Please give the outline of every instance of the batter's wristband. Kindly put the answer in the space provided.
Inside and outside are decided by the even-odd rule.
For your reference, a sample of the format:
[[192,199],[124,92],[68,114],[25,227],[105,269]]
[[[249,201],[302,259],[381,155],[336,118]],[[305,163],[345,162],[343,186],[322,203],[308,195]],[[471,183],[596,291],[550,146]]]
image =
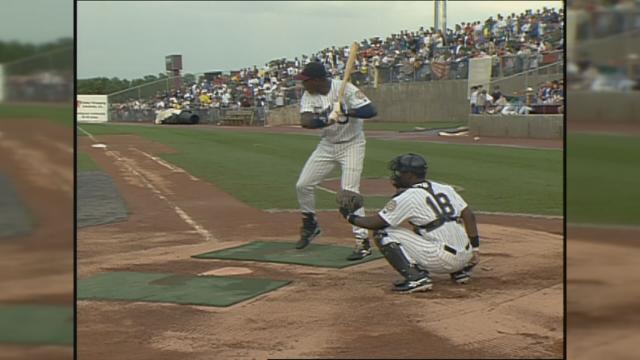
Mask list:
[[479,248],[479,237],[477,234],[476,236],[470,237],[469,238],[470,243],[473,248]]
[[349,216],[348,214],[347,220],[350,224],[355,225],[354,221],[356,220],[354,219],[361,217],[359,216],[354,214],[350,214]]

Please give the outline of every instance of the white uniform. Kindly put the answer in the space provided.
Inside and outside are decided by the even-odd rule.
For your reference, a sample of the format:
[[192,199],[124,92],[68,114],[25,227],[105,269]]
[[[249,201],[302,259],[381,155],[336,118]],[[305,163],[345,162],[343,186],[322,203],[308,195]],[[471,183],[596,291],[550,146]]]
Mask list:
[[[430,181],[426,182],[414,185],[389,201],[379,214],[390,226],[382,231],[387,234],[381,240],[382,245],[394,242],[399,243],[408,260],[422,269],[435,273],[445,273],[449,274],[460,270],[471,260],[473,253],[464,226],[456,221],[468,205],[451,186]],[[418,227],[447,218],[450,220],[430,231],[419,227],[419,234],[398,226],[406,220],[411,224]]]
[[[334,124],[323,129],[320,142],[305,164],[302,170],[296,185],[298,200],[302,213],[315,213],[315,203],[314,188],[329,175],[336,165],[341,165],[341,189],[359,192],[360,179],[363,168],[366,141],[363,131],[363,119],[350,117],[347,124]],[[331,80],[331,88],[327,95],[303,93],[301,101],[301,113],[307,112],[320,113],[333,106],[338,99],[338,93],[342,80]],[[354,84],[348,83],[346,87],[343,101],[347,104],[347,111],[359,108],[372,102]],[[353,233],[357,239],[367,239],[368,231],[364,228],[353,227]],[[364,209],[360,209],[354,213],[361,216],[365,216]]]

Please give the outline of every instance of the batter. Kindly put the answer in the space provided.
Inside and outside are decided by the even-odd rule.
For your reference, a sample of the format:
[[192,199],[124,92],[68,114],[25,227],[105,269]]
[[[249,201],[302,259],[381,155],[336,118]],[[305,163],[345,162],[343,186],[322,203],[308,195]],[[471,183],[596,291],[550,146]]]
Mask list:
[[[311,61],[295,79],[301,80],[305,89],[301,101],[301,123],[304,128],[315,129],[322,128],[321,139],[317,147],[304,165],[296,185],[297,197],[303,217],[300,239],[295,248],[302,249],[321,233],[315,214],[315,187],[330,175],[331,172],[338,164],[341,168],[341,188],[359,193],[360,180],[363,169],[366,142],[363,130],[363,119],[373,118],[377,113],[373,105],[363,92],[349,82],[345,88],[344,103],[336,103],[341,81],[330,78],[323,64]],[[346,258],[350,260],[358,260],[372,254],[367,229],[355,226],[352,230],[355,238],[355,246],[352,253]],[[360,208],[355,213],[364,217],[364,209]]]

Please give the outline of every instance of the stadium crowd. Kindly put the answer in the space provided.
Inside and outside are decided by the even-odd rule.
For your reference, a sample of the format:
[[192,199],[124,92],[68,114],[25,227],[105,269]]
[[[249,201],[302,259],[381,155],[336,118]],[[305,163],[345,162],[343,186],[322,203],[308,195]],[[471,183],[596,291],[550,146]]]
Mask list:
[[472,87],[470,91],[471,114],[484,114],[521,115],[551,113],[560,113],[563,111],[564,91],[564,80],[555,81],[539,84],[537,90],[529,87],[522,91],[508,95],[502,92],[498,86],[494,86],[490,92],[481,85]]
[[575,46],[575,58],[567,64],[567,76],[569,88],[573,90],[606,91],[640,91],[640,54],[626,53],[612,54],[611,59],[605,64],[593,62],[588,55],[582,53],[581,46],[585,43],[592,41],[602,41],[611,42],[616,41],[616,35],[640,31],[640,0],[569,0],[568,5],[569,11],[572,11],[576,25]]
[[[428,29],[423,27],[415,31],[404,30],[383,39],[378,37],[362,40],[351,80],[359,86],[376,83],[411,81],[423,81],[467,78],[469,58],[493,56],[492,76],[506,76],[562,60],[564,15],[563,9],[545,9],[528,10],[520,14],[499,14],[483,21],[465,22],[456,25],[444,33],[433,28]],[[293,78],[310,61],[320,61],[334,77],[342,77],[350,46],[337,47],[333,46],[309,55],[303,55],[290,59],[277,59],[263,65],[246,68],[206,79],[202,77],[195,83],[186,84],[180,90],[155,94],[155,99],[130,101],[113,105],[121,109],[204,108],[278,107],[298,102],[302,91]]]

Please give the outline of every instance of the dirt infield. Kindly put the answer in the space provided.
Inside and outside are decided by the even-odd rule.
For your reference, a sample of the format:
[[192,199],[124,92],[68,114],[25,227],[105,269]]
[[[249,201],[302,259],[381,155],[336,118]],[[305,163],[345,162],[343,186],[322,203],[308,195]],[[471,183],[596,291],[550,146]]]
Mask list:
[[636,300],[640,294],[640,290],[636,285],[640,279],[637,271],[631,270],[636,268],[638,243],[640,228],[584,227],[569,226],[567,230],[567,313],[568,357],[574,359],[601,359],[605,358],[626,359],[635,357],[637,345],[640,340],[640,306]]
[[570,133],[584,133],[598,135],[619,135],[636,136],[640,135],[640,124],[634,123],[620,123],[598,122],[567,121],[567,131]]
[[[53,125],[49,121],[32,119],[0,120],[0,160],[4,174],[11,179],[34,223],[32,231],[28,234],[17,237],[0,239],[0,250],[4,259],[0,263],[0,283],[2,287],[0,294],[0,304],[44,304],[73,306],[73,128]],[[0,353],[11,359],[30,358],[70,359],[73,355],[73,347],[0,345]]]
[[[134,136],[98,136],[96,140],[107,145],[107,149],[91,148],[92,140],[86,137],[78,139],[79,150],[88,153],[100,168],[112,176],[131,213],[128,222],[85,228],[78,231],[78,275],[80,279],[102,272],[119,270],[199,274],[207,272],[290,280],[291,285],[228,308],[221,308],[143,303],[80,301],[78,305],[78,358],[83,359],[151,359],[233,359],[367,357],[402,358],[449,357],[468,358],[491,357],[561,357],[563,345],[563,240],[556,224],[544,231],[549,223],[544,219],[527,219],[521,227],[494,221],[479,223],[483,240],[482,259],[473,281],[465,286],[453,285],[447,278],[437,277],[433,292],[402,296],[390,292],[390,283],[399,277],[383,259],[344,269],[330,269],[271,263],[191,259],[191,255],[259,240],[297,241],[300,218],[296,213],[270,213],[251,208],[210,184],[158,159],[156,155],[173,151],[165,146]],[[335,211],[318,214],[324,232],[317,242],[352,245],[350,229]]]

